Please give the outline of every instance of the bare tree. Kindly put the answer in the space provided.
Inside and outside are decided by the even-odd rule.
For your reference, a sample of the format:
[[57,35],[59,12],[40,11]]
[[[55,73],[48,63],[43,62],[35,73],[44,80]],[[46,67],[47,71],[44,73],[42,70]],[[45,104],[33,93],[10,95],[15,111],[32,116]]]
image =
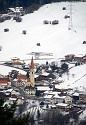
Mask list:
[[61,111],[54,109],[56,110],[50,111],[49,110],[46,114],[44,118],[44,122],[43,125],[67,125],[69,122],[70,118],[68,114],[64,115],[64,114],[61,113],[63,112],[59,112]]
[[[79,125],[79,115],[81,115],[77,113],[77,111],[72,110],[74,111],[68,111],[70,112],[66,114],[61,111],[62,110],[57,109],[53,110],[55,109],[48,111],[47,111],[45,115],[43,120],[45,121],[41,124],[44,125],[73,125],[74,122],[74,125]],[[85,124],[85,121],[84,122]]]

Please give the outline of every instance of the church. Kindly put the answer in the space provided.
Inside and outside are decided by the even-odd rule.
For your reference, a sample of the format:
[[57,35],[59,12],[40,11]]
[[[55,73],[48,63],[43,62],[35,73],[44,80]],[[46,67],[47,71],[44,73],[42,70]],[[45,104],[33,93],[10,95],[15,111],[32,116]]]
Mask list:
[[35,85],[34,72],[34,65],[33,56],[31,60],[30,71],[30,77],[27,81],[24,88],[26,94],[30,95],[34,95],[36,91],[35,89]]

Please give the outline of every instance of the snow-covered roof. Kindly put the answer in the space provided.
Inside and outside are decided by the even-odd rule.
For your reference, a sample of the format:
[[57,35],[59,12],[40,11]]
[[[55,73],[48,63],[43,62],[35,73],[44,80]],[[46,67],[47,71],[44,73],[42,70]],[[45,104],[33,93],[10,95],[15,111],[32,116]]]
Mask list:
[[12,89],[8,89],[3,91],[7,92],[12,92],[14,90]]
[[76,92],[72,95],[75,96],[79,96],[79,93]]
[[58,94],[54,96],[54,98],[65,99],[66,96],[59,96]]
[[15,82],[19,80],[16,78],[12,80]]
[[65,103],[59,103],[57,104],[56,105],[56,106],[60,106],[65,107],[69,105]]
[[11,93],[6,92],[5,95],[9,95]]
[[46,72],[45,72],[40,75],[47,76],[50,74]]
[[67,85],[61,84],[57,85],[56,83],[55,88],[60,89],[64,89],[62,90],[67,89],[68,89]]
[[35,74],[34,77],[35,78],[36,78],[40,75]]
[[50,91],[45,91],[44,94],[48,94],[49,92]]
[[51,71],[52,70],[50,66],[49,66],[48,70]]
[[17,57],[12,57],[11,60],[21,60]]
[[52,95],[47,95],[43,97],[46,99],[50,99],[54,96]]
[[62,92],[52,91],[48,94],[57,95],[61,93]]
[[83,54],[77,54],[76,57],[83,57],[85,55]]
[[15,12],[15,8],[8,8],[11,10]]
[[56,105],[52,104],[48,104],[48,108],[47,105],[45,105],[41,108],[45,110],[47,109],[56,108]]
[[10,96],[9,100],[12,101],[16,101],[18,99],[16,98],[11,98]]
[[62,77],[57,77],[59,78],[55,80],[59,81],[63,81],[63,78]]
[[45,86],[37,86],[37,90],[43,91],[50,90],[51,90],[49,87]]

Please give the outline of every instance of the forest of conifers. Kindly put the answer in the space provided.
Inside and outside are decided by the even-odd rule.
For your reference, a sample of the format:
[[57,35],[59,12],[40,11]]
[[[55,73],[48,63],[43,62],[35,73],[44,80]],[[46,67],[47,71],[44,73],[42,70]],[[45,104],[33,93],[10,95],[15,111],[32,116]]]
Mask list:
[[[10,7],[20,6],[25,7],[27,7],[33,4],[47,4],[53,2],[58,2],[65,1],[69,1],[67,0],[0,0],[0,11],[5,10]],[[76,0],[74,1],[78,1],[80,0]],[[71,1],[73,0],[68,0]]]

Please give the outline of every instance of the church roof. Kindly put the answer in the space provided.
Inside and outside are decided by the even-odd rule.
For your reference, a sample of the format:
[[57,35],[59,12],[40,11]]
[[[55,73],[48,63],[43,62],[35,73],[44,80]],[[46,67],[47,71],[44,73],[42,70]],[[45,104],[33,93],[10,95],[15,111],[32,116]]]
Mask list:
[[33,58],[32,56],[31,62],[30,69],[34,69],[34,63]]

